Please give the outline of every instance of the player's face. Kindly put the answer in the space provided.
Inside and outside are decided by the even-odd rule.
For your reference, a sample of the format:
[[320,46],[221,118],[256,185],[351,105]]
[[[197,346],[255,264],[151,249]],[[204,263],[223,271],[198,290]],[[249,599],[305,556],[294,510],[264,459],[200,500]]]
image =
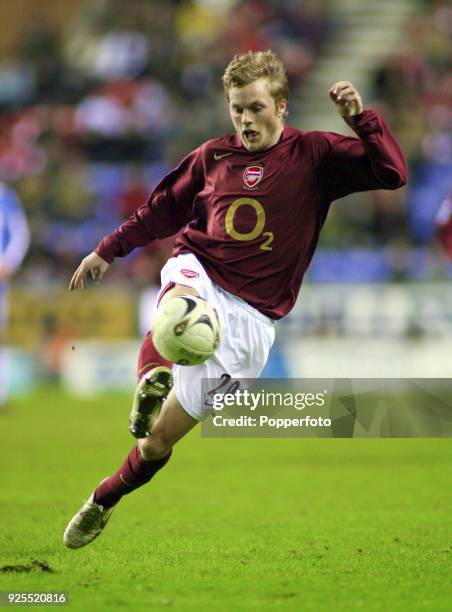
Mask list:
[[259,79],[240,88],[234,87],[229,90],[229,107],[232,121],[236,130],[240,137],[243,145],[248,151],[262,151],[277,143],[283,129],[283,117],[286,106],[286,100],[281,100],[277,105],[269,90],[269,84],[267,79]]

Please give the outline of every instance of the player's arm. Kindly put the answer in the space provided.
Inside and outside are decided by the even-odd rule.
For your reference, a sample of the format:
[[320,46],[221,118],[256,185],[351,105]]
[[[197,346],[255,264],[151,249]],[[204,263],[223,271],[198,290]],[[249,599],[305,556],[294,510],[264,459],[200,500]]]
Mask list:
[[90,272],[95,282],[100,282],[109,266],[116,257],[124,257],[137,247],[145,246],[154,240],[168,237],[175,234],[193,218],[193,203],[196,196],[203,188],[204,178],[200,147],[183,159],[180,164],[159,183],[152,193],[147,203],[138,208],[134,214],[111,234],[102,239],[94,251],[84,258],[72,277],[69,287],[70,291],[79,288],[86,288],[87,277]]
[[322,163],[321,174],[327,200],[332,201],[353,192],[375,189],[396,189],[404,185],[407,179],[407,166],[403,153],[392,132],[377,112],[372,110],[364,110],[361,95],[349,81],[339,81],[331,87],[329,94],[338,112],[355,132],[359,138],[348,137],[330,133],[323,135],[327,139],[328,149]]

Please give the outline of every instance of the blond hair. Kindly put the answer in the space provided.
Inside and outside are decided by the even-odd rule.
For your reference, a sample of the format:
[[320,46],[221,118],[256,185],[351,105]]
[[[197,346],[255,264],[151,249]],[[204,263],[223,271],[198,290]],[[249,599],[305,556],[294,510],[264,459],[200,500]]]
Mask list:
[[239,55],[235,55],[227,67],[222,78],[223,85],[226,96],[229,99],[228,91],[234,87],[241,87],[249,84],[261,78],[268,79],[270,86],[270,93],[276,104],[283,99],[288,99],[288,81],[284,66],[281,61],[274,52],[269,50],[265,51],[249,52]]

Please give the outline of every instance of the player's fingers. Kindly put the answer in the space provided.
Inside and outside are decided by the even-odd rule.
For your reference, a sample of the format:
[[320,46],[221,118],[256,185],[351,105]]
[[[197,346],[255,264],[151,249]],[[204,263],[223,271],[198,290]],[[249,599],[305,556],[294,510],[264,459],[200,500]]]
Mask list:
[[77,269],[74,273],[71,279],[69,287],[69,291],[72,291],[77,288],[77,284],[78,278],[79,268],[77,268]]
[[349,93],[341,94],[339,98],[338,97],[338,101],[344,101],[348,102],[352,101],[356,101],[360,98],[358,96],[355,92],[351,92]]
[[336,100],[340,101],[341,100],[349,96],[357,96],[359,95],[355,89],[351,87],[347,88],[345,88],[339,91],[336,95]]
[[331,89],[338,92],[339,91],[347,87],[353,87],[352,83],[349,81],[338,81],[332,85]]
[[103,278],[108,267],[104,269],[102,266],[98,266],[100,267],[96,268],[96,282],[99,283]]
[[330,95],[335,96],[337,96],[344,84],[344,82],[336,82],[330,87],[329,91]]
[[355,88],[351,86],[346,86],[348,87],[344,87],[339,90],[338,91],[338,95],[344,95],[348,93],[355,92],[356,94],[356,90]]
[[343,84],[345,85],[339,87],[333,88],[330,91],[330,96],[331,96],[333,100],[338,100],[342,99],[345,95],[352,93],[359,95],[356,89],[350,84]]
[[94,281],[96,285],[99,285],[103,277],[103,274],[101,270],[99,269],[97,269],[92,271],[92,276]]
[[81,265],[76,272],[74,276],[73,285],[73,289],[77,289],[80,288],[85,289],[86,287],[86,273]]

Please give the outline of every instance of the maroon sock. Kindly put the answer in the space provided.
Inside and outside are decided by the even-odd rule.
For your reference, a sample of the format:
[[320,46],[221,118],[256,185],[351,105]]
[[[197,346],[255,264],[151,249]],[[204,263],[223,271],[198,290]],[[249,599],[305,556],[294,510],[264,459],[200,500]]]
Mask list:
[[170,459],[172,451],[164,457],[156,460],[146,461],[141,457],[137,445],[130,452],[123,464],[117,472],[109,477],[96,488],[94,495],[94,501],[99,504],[107,508],[111,507],[117,503],[122,497],[148,482]]
[[165,366],[171,369],[173,364],[169,361],[163,358],[158,352],[154,346],[152,339],[152,333],[150,330],[146,335],[140,350],[138,361],[138,380],[151,369],[158,366]]

